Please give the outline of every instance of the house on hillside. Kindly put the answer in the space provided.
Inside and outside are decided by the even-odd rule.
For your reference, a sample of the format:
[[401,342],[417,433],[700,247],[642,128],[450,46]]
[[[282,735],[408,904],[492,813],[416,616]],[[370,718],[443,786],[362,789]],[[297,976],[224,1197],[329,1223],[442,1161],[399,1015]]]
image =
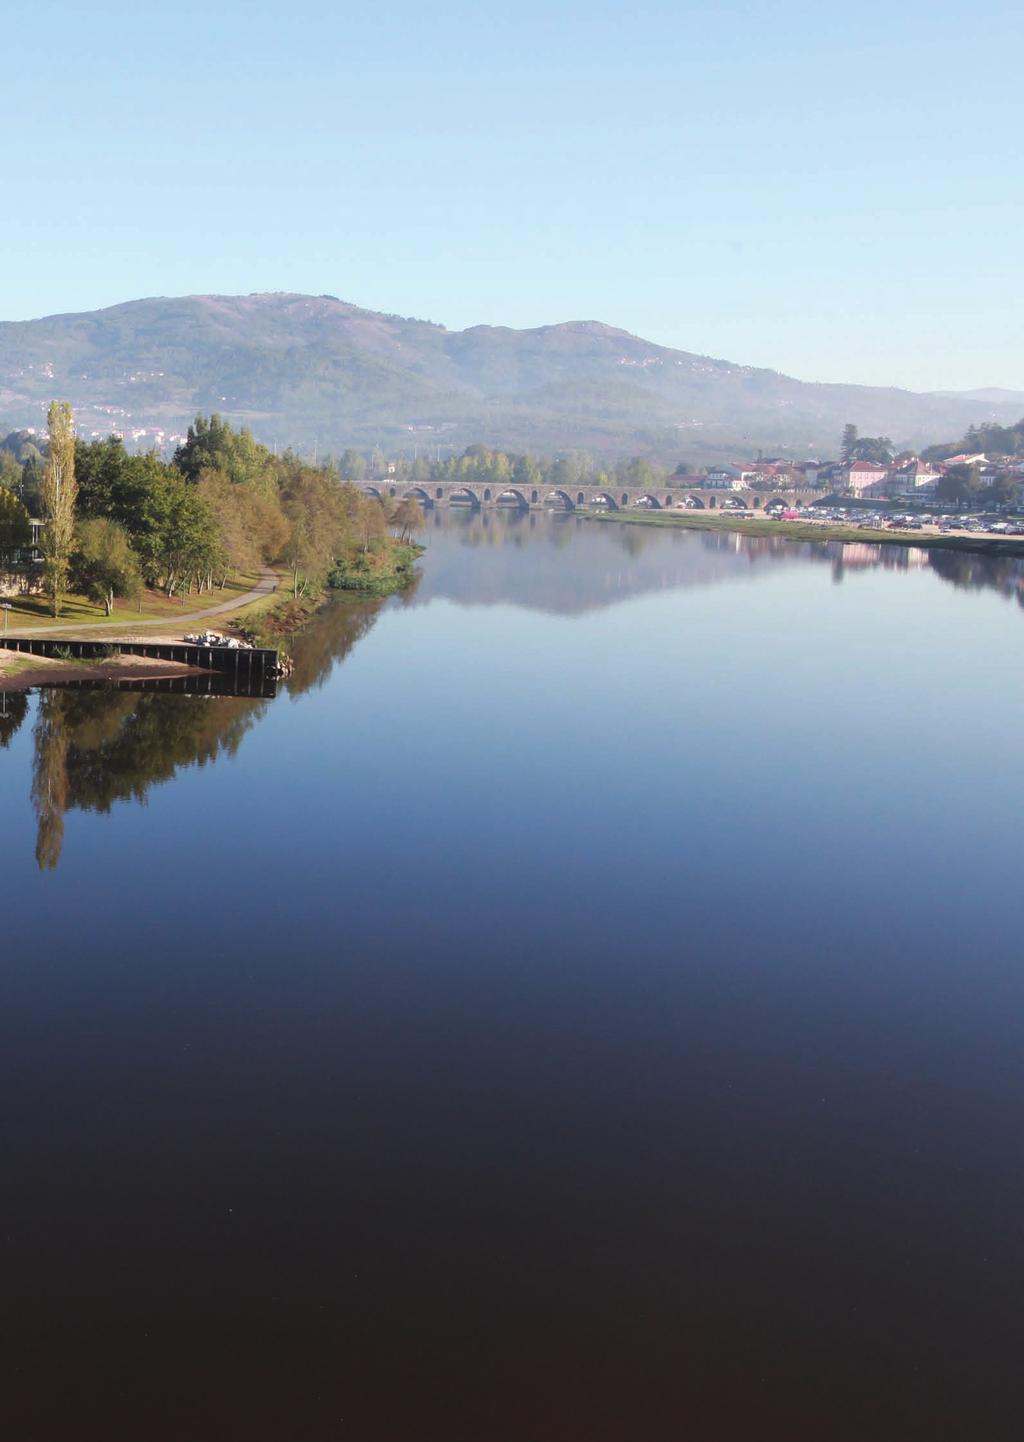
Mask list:
[[969,465],[985,465],[988,461],[988,456],[984,453],[962,453],[945,459],[942,463],[944,467],[964,464]]
[[940,477],[940,472],[931,468],[927,463],[915,458],[903,465],[891,468],[889,474],[887,495],[915,495],[926,494],[933,489]]
[[818,461],[796,462],[792,469],[797,475],[798,479],[797,483],[799,488],[813,489],[817,487],[819,482],[819,477],[826,468]]
[[840,468],[836,478],[838,487],[848,490],[852,495],[859,497],[869,494],[879,495],[877,487],[888,480],[890,468],[881,464],[864,461],[855,461]]

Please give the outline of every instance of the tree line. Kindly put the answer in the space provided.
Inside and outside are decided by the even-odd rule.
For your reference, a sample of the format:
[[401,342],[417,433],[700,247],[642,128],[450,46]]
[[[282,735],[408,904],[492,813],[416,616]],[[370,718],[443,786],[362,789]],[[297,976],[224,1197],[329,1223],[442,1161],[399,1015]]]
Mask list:
[[930,461],[941,461],[960,454],[983,454],[990,457],[1024,457],[1024,417],[1015,425],[1006,427],[991,423],[980,426],[972,425],[959,440],[931,446],[922,452],[923,459]]
[[[75,438],[72,410],[68,402],[53,402],[48,413],[48,438],[34,493],[26,495],[25,465],[37,466],[32,457],[19,470],[20,497],[8,484],[0,484],[0,551],[26,545],[30,536],[28,498],[45,524],[41,535],[46,592],[57,616],[69,589],[80,590],[112,611],[115,596],[134,597],[146,584],[170,595],[203,591],[225,581],[231,573],[275,563],[291,569],[294,594],[321,587],[338,561],[384,544],[392,526],[405,537],[422,521],[415,501],[396,508],[365,494],[332,463],[314,467],[289,453],[278,456],[243,429],[236,431],[219,416],[198,416],[170,462],[153,453],[130,455],[119,438],[87,441]],[[10,465],[0,483],[14,477]]]
[[356,483],[390,479],[399,483],[460,482],[497,487],[568,489],[582,482],[600,489],[619,484],[650,489],[662,486],[672,474],[679,477],[690,474],[691,467],[682,462],[674,471],[641,455],[613,463],[600,462],[587,451],[571,451],[546,460],[526,453],[513,453],[474,443],[458,455],[432,460],[425,458],[388,460],[378,451],[369,457],[349,449],[337,461],[339,475]]

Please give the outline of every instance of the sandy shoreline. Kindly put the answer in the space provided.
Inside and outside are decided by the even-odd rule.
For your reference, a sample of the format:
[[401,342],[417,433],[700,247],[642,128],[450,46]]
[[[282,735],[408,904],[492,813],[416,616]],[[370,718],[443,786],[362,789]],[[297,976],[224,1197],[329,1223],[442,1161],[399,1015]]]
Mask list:
[[20,690],[78,680],[112,681],[121,680],[144,680],[207,674],[201,669],[174,662],[124,654],[92,663],[66,661],[11,651],[0,646],[0,688],[7,691]]

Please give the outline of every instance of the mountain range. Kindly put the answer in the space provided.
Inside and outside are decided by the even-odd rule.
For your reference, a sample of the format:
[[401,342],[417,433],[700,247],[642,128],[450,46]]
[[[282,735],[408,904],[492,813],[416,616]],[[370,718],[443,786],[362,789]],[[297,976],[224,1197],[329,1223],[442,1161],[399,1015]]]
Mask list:
[[843,424],[853,422],[863,434],[890,436],[898,445],[918,446],[962,434],[970,424],[1017,422],[1024,409],[1024,393],[996,390],[944,393],[801,381],[775,372],[660,346],[596,321],[570,322],[526,330],[480,325],[456,332],[431,322],[368,311],[333,297],[276,293],[143,299],[89,312],[0,324],[0,430],[44,425],[46,407],[54,396],[72,401],[81,433],[105,435],[114,429],[144,445],[182,433],[195,413],[217,411],[267,443],[309,454],[378,446],[388,453],[447,454],[474,442],[543,454],[578,448],[606,457],[645,454],[665,460],[711,461],[758,450],[796,457],[835,453]]

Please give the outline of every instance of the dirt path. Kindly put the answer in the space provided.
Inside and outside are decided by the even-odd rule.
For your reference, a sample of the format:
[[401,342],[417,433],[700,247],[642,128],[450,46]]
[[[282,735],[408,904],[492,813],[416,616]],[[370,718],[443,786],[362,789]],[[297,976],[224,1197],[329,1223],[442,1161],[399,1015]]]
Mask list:
[[[277,576],[268,568],[262,573],[259,583],[254,589],[235,598],[206,609],[171,617],[141,619],[121,629],[132,634],[142,629],[157,627],[176,629],[185,625],[217,616],[231,613],[274,592],[277,587]],[[65,626],[29,627],[11,627],[10,634],[20,637],[30,637],[34,636],[59,638],[65,632],[73,632],[76,637],[83,632],[102,631],[113,640],[118,638],[114,623],[108,621],[83,624],[71,623]],[[0,632],[0,647],[3,643],[3,636]]]

